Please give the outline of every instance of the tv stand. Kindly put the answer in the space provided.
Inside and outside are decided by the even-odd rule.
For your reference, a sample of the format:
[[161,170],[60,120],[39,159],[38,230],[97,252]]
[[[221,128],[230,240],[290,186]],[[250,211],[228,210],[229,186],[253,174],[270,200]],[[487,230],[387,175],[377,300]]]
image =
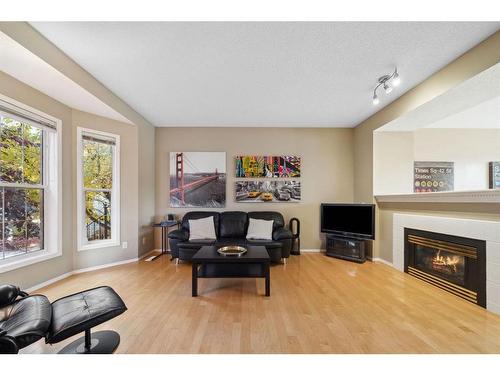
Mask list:
[[356,262],[359,263],[364,263],[366,260],[365,248],[366,240],[332,235],[326,235],[326,255],[329,256]]

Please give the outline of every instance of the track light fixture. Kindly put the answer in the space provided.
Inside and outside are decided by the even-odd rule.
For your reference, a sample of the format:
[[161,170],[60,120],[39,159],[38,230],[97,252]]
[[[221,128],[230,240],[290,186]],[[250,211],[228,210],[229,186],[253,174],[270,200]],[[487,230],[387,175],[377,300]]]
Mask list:
[[373,92],[373,105],[378,105],[380,101],[377,94],[377,89],[382,86],[386,94],[392,93],[393,87],[399,86],[401,80],[396,67],[393,73],[379,77],[377,82],[378,82]]

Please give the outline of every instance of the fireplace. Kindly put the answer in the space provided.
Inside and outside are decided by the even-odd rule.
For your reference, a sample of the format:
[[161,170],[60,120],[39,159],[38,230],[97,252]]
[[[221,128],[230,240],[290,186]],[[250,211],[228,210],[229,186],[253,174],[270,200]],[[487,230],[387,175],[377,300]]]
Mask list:
[[486,242],[479,240],[407,228],[404,229],[405,242],[404,271],[409,274],[435,286],[445,290],[475,304],[486,307]]

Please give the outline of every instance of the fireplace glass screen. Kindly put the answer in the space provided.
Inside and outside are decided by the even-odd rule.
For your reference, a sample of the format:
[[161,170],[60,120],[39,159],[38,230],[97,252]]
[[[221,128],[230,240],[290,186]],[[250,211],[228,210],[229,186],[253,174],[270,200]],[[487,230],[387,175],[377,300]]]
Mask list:
[[459,285],[465,286],[465,257],[449,251],[435,249],[419,245],[415,245],[415,267],[421,270],[435,275],[448,280]]
[[405,272],[419,279],[458,296],[466,300],[484,307],[486,306],[486,241],[450,235],[449,234],[424,231],[411,228],[404,228],[405,246]]

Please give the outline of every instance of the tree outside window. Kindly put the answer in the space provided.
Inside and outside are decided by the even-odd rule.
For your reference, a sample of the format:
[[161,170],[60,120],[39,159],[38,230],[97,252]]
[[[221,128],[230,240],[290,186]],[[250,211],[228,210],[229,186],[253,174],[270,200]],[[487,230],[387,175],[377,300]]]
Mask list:
[[81,146],[81,163],[82,205],[85,211],[82,215],[84,228],[84,234],[83,245],[103,240],[111,240],[115,238],[113,216],[115,201],[114,183],[115,153],[116,144],[114,139],[94,134],[89,131],[83,131],[80,138]]
[[43,234],[43,204],[44,200],[43,161],[43,130],[28,123],[22,122],[2,114],[0,120],[0,259],[8,258],[44,249]]

